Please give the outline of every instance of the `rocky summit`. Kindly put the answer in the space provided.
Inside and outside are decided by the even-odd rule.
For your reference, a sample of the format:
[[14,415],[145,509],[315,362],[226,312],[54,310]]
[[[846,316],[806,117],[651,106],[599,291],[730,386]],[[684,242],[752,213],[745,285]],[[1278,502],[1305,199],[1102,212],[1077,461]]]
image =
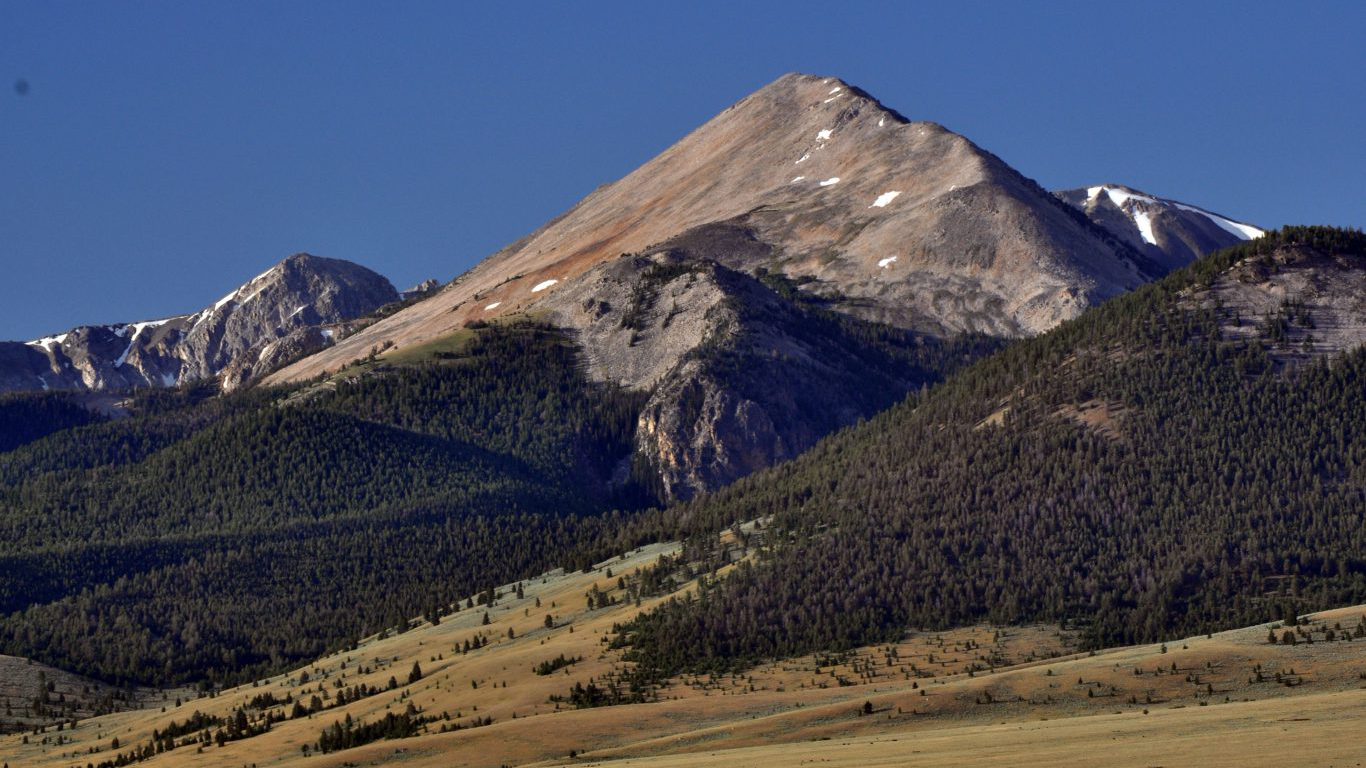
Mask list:
[[231,389],[285,362],[324,348],[347,330],[341,325],[398,299],[398,294],[388,280],[369,269],[344,261],[297,253],[229,293],[213,305],[195,313],[156,320],[83,327],[29,342],[0,342],[0,391],[35,390],[106,390],[176,384],[219,377]]
[[398,313],[331,349],[283,369],[272,381],[296,380],[340,368],[376,346],[400,348],[439,337],[471,320],[489,319],[543,305],[608,261],[654,252],[660,244],[701,227],[723,225],[742,234],[751,247],[715,249],[708,256],[750,275],[761,268],[801,281],[803,292],[826,299],[838,311],[940,336],[970,331],[1009,337],[1040,332],[1094,304],[1160,276],[1167,270],[968,139],[932,122],[910,121],[860,89],[835,78],[790,74],[738,102],[623,179],[600,188],[531,235],[495,253],[430,300]]

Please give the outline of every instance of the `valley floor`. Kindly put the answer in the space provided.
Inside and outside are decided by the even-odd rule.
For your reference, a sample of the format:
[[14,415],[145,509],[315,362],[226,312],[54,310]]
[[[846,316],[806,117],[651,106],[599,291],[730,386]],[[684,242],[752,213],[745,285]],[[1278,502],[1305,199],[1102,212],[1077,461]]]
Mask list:
[[[729,765],[1282,765],[1288,760],[1352,767],[1366,761],[1366,638],[1354,638],[1366,607],[1317,614],[1309,627],[1276,629],[1277,643],[1268,642],[1269,624],[1152,645],[1078,654],[1071,634],[1054,627],[969,627],[946,632],[910,633],[899,643],[772,663],[736,676],[675,678],[649,703],[579,709],[551,697],[568,697],[575,684],[607,686],[624,665],[606,643],[614,627],[658,600],[587,609],[587,594],[595,587],[618,598],[617,579],[678,550],[657,544],[584,572],[557,572],[523,582],[523,598],[507,585],[493,608],[471,607],[398,635],[363,640],[357,647],[289,673],[180,704],[83,719],[73,728],[0,737],[0,764],[76,768],[112,760],[199,713],[230,721],[243,705],[252,721],[271,711],[282,718],[263,733],[217,746],[211,737],[222,725],[178,737],[174,748],[134,764],[150,766],[407,766],[610,765],[634,766]],[[358,725],[409,712],[433,719],[416,735],[320,754],[314,749],[323,730],[348,717]],[[540,675],[532,668],[561,657],[574,662]],[[338,706],[342,691],[365,688],[361,698]],[[295,717],[294,701],[316,710]],[[1280,642],[1287,631],[1297,636],[1294,645]],[[477,636],[488,643],[464,653]],[[416,662],[422,678],[408,682]]]
[[1129,713],[1083,716],[1055,720],[908,730],[895,735],[750,747],[614,761],[578,761],[566,764],[620,768],[671,768],[675,766],[823,766],[827,768],[877,768],[881,766],[965,766],[1008,765],[1020,768],[1055,766],[1208,766],[1213,768],[1282,765],[1290,761],[1326,766],[1359,766],[1366,763],[1366,746],[1361,739],[1366,722],[1366,690],[1297,696],[1292,703],[1276,700],[1234,703],[1217,707],[1155,710],[1146,716]]

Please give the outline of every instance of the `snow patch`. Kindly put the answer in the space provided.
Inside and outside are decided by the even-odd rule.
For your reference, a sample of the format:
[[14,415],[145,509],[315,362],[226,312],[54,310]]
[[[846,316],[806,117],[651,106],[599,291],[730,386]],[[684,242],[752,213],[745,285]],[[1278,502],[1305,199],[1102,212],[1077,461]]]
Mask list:
[[239,294],[240,289],[232,292],[216,302],[215,303],[213,309],[216,310],[220,309],[225,305],[235,300]]
[[794,177],[790,183],[796,183],[801,181],[805,179],[805,176],[796,176],[798,177]]
[[169,373],[164,373],[161,377],[163,386],[170,387],[174,386],[176,383],[176,378],[175,374]]
[[136,339],[143,331],[149,328],[154,328],[159,327],[176,319],[180,319],[183,315],[174,317],[157,320],[132,323],[128,327],[133,329],[132,338]]
[[1221,228],[1245,240],[1257,239],[1265,235],[1265,231],[1250,225],[1239,223],[1195,207],[1173,202],[1172,204],[1179,209],[1200,214],[1204,216]]
[[45,337],[37,340],[26,342],[27,345],[48,348],[54,345],[59,345],[65,342],[68,336],[67,332],[53,336]]
[[501,305],[502,301],[496,301],[489,304],[484,307],[484,311],[491,311],[497,308]]
[[896,256],[892,256],[881,259],[877,263],[877,267],[884,269],[888,268],[891,264],[897,261],[898,257]]
[[882,194],[868,207],[884,207],[894,200],[897,196],[901,195],[901,191],[890,191]]
[[840,97],[837,96],[833,96],[824,100],[823,103],[828,103],[833,101]]
[[129,343],[125,349],[114,362],[113,365],[116,368],[123,366],[125,363],[134,346],[134,340],[130,339]]
[[1132,200],[1153,204],[1160,203],[1157,199],[1144,195],[1136,194],[1128,191],[1107,186],[1088,187],[1088,202],[1094,200],[1101,192],[1105,193],[1116,206],[1123,206],[1127,201]]
[[828,92],[828,95],[833,95],[840,92],[843,89],[840,87],[835,87]]
[[797,160],[794,164],[799,164],[809,159],[811,154],[807,153]]
[[559,279],[549,279],[536,284],[531,290],[531,292],[536,293],[544,290],[558,283]]
[[[218,300],[214,305],[214,310],[220,309],[228,303],[238,299],[244,289],[250,286],[275,272],[279,265],[275,265],[269,269],[253,278],[238,289]],[[246,303],[260,294],[263,289],[259,289],[240,301],[239,303]]]
[[880,118],[878,123],[878,127],[883,127],[885,122],[885,118]]
[[840,177],[833,177],[819,182],[819,186],[823,187],[827,187],[836,184],[841,180]]
[[296,316],[305,309],[307,308],[307,305],[301,305],[291,312],[291,314],[287,317],[291,319]]
[[817,140],[827,140],[831,138],[833,132],[832,129],[824,129],[819,131],[817,135]]
[[1141,211],[1134,211],[1133,216],[1134,223],[1137,227],[1142,238],[1147,243],[1153,245],[1157,245],[1153,230],[1150,216],[1147,212]]
[[335,334],[332,329],[321,329],[320,332],[324,339],[330,341],[334,340]]

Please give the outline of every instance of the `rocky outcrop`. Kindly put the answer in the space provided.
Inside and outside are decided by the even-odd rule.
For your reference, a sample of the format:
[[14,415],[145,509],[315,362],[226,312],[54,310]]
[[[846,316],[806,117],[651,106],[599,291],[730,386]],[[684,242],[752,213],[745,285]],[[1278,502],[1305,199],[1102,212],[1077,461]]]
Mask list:
[[1315,359],[1339,355],[1366,346],[1366,256],[1326,247],[1286,246],[1242,260],[1218,276],[1208,287],[1193,294],[1192,303],[1216,311],[1224,338],[1236,341],[1257,340],[1276,363],[1293,368]]
[[233,391],[261,378],[284,365],[322,350],[353,330],[348,322],[323,327],[311,326],[296,329],[282,337],[260,342],[245,353],[233,359],[219,374],[224,391]]
[[405,301],[425,297],[435,292],[440,289],[441,285],[439,281],[435,279],[427,279],[401,293],[401,299]]
[[224,376],[227,387],[237,386],[272,370],[275,366],[323,349],[345,333],[349,322],[398,299],[398,294],[384,277],[350,262],[300,254],[288,258],[198,313],[153,321],[77,328],[62,334],[28,342],[0,342],[0,391],[44,389],[103,390],[175,385],[185,382]]
[[870,416],[904,398],[908,392],[976,356],[986,346],[956,345],[833,313],[799,292],[789,279],[767,273],[757,278],[716,262],[698,243],[714,243],[738,235],[736,230],[692,233],[646,256],[625,256],[600,267],[544,305],[550,321],[571,331],[581,346],[590,376],[652,392],[637,421],[636,454],[664,499],[688,498],[800,454],[828,433]]

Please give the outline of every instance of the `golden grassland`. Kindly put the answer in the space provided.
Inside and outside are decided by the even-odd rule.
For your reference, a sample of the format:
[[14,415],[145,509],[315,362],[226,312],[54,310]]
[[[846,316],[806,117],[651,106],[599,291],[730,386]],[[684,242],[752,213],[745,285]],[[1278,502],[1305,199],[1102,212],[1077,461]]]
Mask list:
[[[491,766],[536,764],[761,765],[1250,765],[1318,758],[1325,765],[1355,765],[1366,757],[1366,639],[1350,639],[1366,607],[1317,614],[1311,627],[1276,630],[1278,643],[1268,643],[1268,625],[1091,654],[1078,652],[1072,635],[1055,627],[970,627],[944,632],[909,632],[900,642],[767,664],[737,675],[679,677],[661,688],[649,703],[576,710],[551,700],[578,683],[606,683],[624,668],[619,653],[606,646],[613,627],[659,599],[588,610],[586,596],[594,586],[618,597],[617,578],[678,549],[656,544],[581,573],[557,572],[523,582],[522,599],[507,585],[493,608],[471,607],[395,636],[365,639],[355,648],[285,674],[172,706],[150,708],[82,720],[74,728],[0,737],[0,760],[12,766],[87,766],[149,742],[154,732],[199,712],[225,717],[261,693],[308,703],[315,695],[327,710],[277,723],[266,733],[222,745],[189,743],[136,764],[150,766]],[[307,757],[323,729],[345,718],[368,723],[411,708],[435,719],[418,735]],[[373,685],[381,692],[333,707],[340,690]],[[582,660],[543,676],[532,668],[561,655]],[[463,654],[464,643],[480,635],[488,645]],[[415,661],[423,678],[406,685]],[[1294,645],[1278,642],[1287,630],[1297,635]],[[273,708],[288,717],[291,704]]]

